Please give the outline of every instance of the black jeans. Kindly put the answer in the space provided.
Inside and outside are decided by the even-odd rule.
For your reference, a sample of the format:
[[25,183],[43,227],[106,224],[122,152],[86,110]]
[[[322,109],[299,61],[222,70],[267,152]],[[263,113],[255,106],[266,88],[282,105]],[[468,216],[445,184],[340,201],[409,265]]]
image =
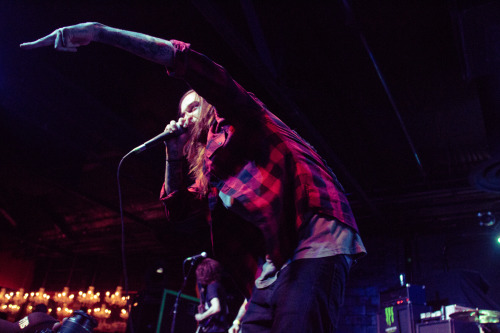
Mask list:
[[343,302],[346,281],[348,277],[349,265],[344,255],[338,255],[330,257],[310,259],[300,259],[292,262],[281,271],[276,281],[269,287],[262,289],[255,288],[242,324],[242,333],[275,333],[279,332],[294,333],[311,333],[334,332],[338,319],[339,309]]

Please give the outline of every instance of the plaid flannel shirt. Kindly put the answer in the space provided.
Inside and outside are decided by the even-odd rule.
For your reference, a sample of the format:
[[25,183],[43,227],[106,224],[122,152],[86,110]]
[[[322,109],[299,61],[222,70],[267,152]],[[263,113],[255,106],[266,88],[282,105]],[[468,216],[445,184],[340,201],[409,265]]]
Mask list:
[[[356,223],[343,189],[336,177],[324,161],[310,145],[267,109],[261,102],[235,82],[225,69],[204,56],[190,49],[189,44],[173,40],[176,51],[174,68],[167,68],[169,75],[185,80],[196,92],[216,108],[216,120],[212,125],[208,135],[204,169],[209,176],[213,190],[208,199],[209,209],[213,208],[220,195],[224,198],[224,205],[244,219],[254,224],[261,230],[267,245],[267,252],[278,266],[282,265],[292,254],[297,242],[297,230],[305,221],[307,213],[314,212],[330,216],[358,231]],[[179,205],[169,205],[168,201],[175,197],[175,193],[167,194],[162,190],[161,198],[165,203],[167,211],[176,209]]]

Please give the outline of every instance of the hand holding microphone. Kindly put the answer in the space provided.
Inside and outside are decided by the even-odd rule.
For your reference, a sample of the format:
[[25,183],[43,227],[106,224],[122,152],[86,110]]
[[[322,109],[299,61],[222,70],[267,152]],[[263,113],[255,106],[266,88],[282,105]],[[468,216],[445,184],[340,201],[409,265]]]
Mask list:
[[[182,146],[180,150],[182,153],[182,148],[187,140],[187,136],[181,138],[181,136],[187,132],[188,127],[192,126],[197,120],[196,116],[191,115],[187,115],[180,118],[176,121],[172,120],[166,127],[163,133],[158,135],[141,145],[133,149],[132,152],[139,153],[152,147],[162,142],[166,142],[167,146],[167,150],[169,144],[173,148],[173,145],[179,146],[179,140],[183,141]],[[181,139],[175,140],[171,140],[175,138],[180,138]],[[177,149],[169,149],[171,150],[175,150]]]
[[165,131],[173,134],[175,138],[165,140],[166,152],[166,159],[169,161],[178,160],[182,160],[184,157],[184,147],[186,143],[189,138],[189,134],[185,134],[190,126],[192,126],[198,119],[192,115],[188,115],[181,117],[176,121],[173,120],[166,126]]
[[192,114],[185,114],[184,116],[180,117],[177,121],[173,120],[168,124],[167,125],[164,131],[164,132],[175,133],[180,130],[186,129],[192,125],[197,121],[197,117]]

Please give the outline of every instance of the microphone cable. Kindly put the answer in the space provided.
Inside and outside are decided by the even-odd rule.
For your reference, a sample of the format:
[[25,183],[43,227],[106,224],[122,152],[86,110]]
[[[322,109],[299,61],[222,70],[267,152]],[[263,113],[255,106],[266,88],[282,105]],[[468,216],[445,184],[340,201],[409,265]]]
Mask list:
[[124,283],[125,294],[128,298],[127,302],[129,314],[128,321],[130,328],[130,333],[134,333],[134,326],[132,320],[132,314],[131,316],[132,308],[131,299],[129,293],[129,286],[127,266],[125,246],[125,229],[123,209],[122,199],[122,195],[120,181],[120,169],[123,162],[127,157],[131,155],[134,151],[132,150],[122,157],[118,165],[117,172],[117,179],[119,202],[119,206],[121,226],[121,249],[122,271]]

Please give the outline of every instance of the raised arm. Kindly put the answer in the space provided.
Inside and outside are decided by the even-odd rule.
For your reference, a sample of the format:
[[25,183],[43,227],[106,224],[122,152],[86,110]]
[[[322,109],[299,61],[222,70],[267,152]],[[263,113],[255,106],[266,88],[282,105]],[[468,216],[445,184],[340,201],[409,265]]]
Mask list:
[[113,28],[96,22],[90,22],[59,28],[50,34],[35,41],[21,44],[20,48],[28,50],[42,47],[53,46],[57,51],[76,52],[78,47],[86,45],[92,42],[98,42],[119,48],[153,62],[168,66],[173,64],[175,49],[170,41],[135,32]]

